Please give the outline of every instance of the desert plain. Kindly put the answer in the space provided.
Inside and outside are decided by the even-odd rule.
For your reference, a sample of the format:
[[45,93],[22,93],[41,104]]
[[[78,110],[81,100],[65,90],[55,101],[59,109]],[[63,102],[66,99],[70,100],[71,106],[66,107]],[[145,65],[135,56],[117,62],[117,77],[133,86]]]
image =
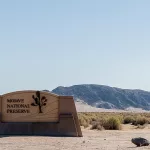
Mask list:
[[137,147],[133,144],[131,143],[131,139],[135,137],[143,137],[149,139],[150,139],[150,128],[148,125],[146,128],[142,129],[137,129],[134,127],[130,125],[123,125],[123,126],[122,130],[105,130],[101,131],[95,130],[90,130],[90,128],[88,128],[84,129],[82,126],[83,137],[51,137],[45,136],[47,137],[41,136],[5,136],[0,138],[0,150],[145,150],[149,149],[150,150],[150,146],[142,147]]

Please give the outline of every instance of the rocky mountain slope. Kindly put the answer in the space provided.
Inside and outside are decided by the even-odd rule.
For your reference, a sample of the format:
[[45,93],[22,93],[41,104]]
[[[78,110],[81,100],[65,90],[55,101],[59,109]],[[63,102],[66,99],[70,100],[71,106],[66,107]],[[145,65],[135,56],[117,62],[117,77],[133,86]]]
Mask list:
[[102,85],[86,84],[82,85],[76,85],[68,87],[64,87],[60,86],[55,89],[51,92],[59,95],[74,96],[74,99],[77,101],[82,101],[88,104],[89,105],[99,108],[114,109],[121,109],[136,108],[140,108],[146,110],[150,110],[150,92],[139,90],[133,90],[116,88]]

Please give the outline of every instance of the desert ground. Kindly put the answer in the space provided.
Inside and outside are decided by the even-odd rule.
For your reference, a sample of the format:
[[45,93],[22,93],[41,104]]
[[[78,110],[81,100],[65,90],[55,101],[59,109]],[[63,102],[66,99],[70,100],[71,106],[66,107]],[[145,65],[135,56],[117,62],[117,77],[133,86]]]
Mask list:
[[34,136],[19,136],[1,137],[0,140],[0,150],[135,150],[145,150],[149,149],[150,150],[150,146],[144,147],[137,147],[133,144],[131,142],[131,138],[138,137],[142,137],[146,138],[150,140],[150,128],[148,127],[144,129],[135,129],[135,128],[128,125],[125,125],[122,130],[106,130],[101,131],[86,129],[82,128],[83,136],[84,137],[54,137]]

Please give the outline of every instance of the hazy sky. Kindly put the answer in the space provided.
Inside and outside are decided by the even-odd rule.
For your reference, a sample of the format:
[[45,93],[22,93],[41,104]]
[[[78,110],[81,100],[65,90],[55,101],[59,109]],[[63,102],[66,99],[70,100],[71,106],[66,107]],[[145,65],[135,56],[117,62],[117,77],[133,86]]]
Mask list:
[[46,89],[51,90],[59,86],[68,86],[76,84],[98,84],[107,85],[115,87],[137,89],[141,89],[150,91],[150,1],[148,0],[84,0],[33,0],[1,0],[0,3],[0,94],[17,90],[41,90]]

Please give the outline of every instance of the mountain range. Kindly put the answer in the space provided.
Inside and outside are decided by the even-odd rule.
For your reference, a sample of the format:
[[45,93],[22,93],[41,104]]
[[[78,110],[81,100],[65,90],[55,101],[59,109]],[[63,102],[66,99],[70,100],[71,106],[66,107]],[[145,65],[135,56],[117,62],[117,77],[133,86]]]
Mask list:
[[150,110],[150,92],[145,91],[141,90],[136,90],[124,89],[113,87],[103,85],[87,84],[84,84],[80,85],[75,85],[68,87],[66,87],[60,86],[50,92],[60,95],[67,96],[73,96],[75,101],[78,101],[86,103],[91,106],[99,108],[112,109],[122,109],[124,110],[130,108],[140,108],[144,110]]

